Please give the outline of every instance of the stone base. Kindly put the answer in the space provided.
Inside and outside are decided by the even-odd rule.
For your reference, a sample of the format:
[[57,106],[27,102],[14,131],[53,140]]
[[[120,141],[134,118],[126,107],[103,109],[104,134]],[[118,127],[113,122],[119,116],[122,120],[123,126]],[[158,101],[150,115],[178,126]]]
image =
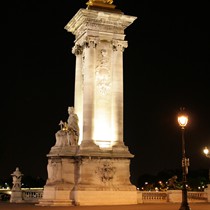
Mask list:
[[48,177],[43,193],[42,199],[39,200],[39,206],[61,206],[84,205],[114,205],[137,204],[137,191],[135,186],[130,183],[130,160],[133,156],[122,142],[118,144],[111,149],[107,150],[102,150],[92,141],[86,141],[76,149],[78,151],[74,154],[71,153],[72,149],[71,150],[66,147],[61,147],[62,151],[59,147],[54,147],[48,155],[48,164],[47,168],[48,172]]
[[76,167],[74,167],[79,169],[77,175],[79,176],[75,176],[75,183],[74,188],[71,193],[71,197],[75,205],[82,205],[80,206],[89,205],[116,205],[133,204],[137,204],[137,191],[135,186],[130,183],[130,172],[129,174],[130,159],[126,157],[109,157],[103,157],[104,153],[100,156],[80,157],[79,161],[76,162]]
[[73,206],[71,201],[69,200],[70,201],[59,199],[61,200],[51,200],[44,199],[40,200],[38,204],[34,204],[37,206]]
[[75,195],[75,199],[74,204],[80,206],[100,205],[124,205],[137,204],[137,191],[76,191],[74,197]]
[[22,191],[20,190],[16,190],[18,191],[12,191],[10,201],[10,203],[22,203],[23,202],[22,195]]
[[72,200],[70,198],[70,193],[71,189],[68,187],[49,186],[48,186],[45,186],[44,188],[43,195],[42,199],[39,200],[38,206],[72,206]]

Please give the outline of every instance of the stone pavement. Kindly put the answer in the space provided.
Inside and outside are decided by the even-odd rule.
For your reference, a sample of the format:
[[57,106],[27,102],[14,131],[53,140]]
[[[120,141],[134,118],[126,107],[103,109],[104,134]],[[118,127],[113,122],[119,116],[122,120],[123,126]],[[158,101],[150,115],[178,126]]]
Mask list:
[[[127,205],[122,205],[104,206],[80,206],[58,207],[52,206],[54,207],[41,206],[37,206],[33,204],[19,204],[21,203],[16,204],[7,202],[0,202],[0,210],[179,210],[180,206],[181,205],[177,203],[175,204],[168,204],[170,203],[164,204],[147,204]],[[198,203],[194,204],[189,204],[191,209],[192,210],[210,210],[210,203]]]

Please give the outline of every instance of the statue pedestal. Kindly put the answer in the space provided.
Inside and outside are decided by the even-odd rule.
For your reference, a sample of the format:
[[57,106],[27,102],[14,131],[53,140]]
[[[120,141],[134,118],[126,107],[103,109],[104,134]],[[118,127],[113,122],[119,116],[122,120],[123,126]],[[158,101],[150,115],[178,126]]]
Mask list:
[[[127,157],[120,156],[119,153],[117,155],[111,152],[106,153],[102,152],[96,156],[85,156],[79,157],[76,163],[77,172],[77,176],[75,178],[75,185],[72,191],[72,196],[75,205],[116,205],[133,204],[137,204],[137,191],[135,186],[130,183],[130,175],[129,171],[130,163],[130,159]],[[106,154],[109,153],[109,155]]]
[[[130,158],[133,157],[125,146],[117,149],[116,147],[111,150],[103,150],[97,147],[90,147],[87,149],[78,147],[76,151],[73,146],[72,148],[74,152],[70,153],[70,148],[68,147],[60,149],[53,147],[48,155],[48,179],[44,188],[43,197],[39,201],[39,206],[60,206],[83,205],[114,205],[133,204],[137,204],[137,191],[135,186],[130,183]],[[93,148],[98,148],[97,151]]]
[[14,190],[13,192],[13,189],[11,195],[10,199],[10,203],[22,203],[23,202],[22,197],[22,191],[20,190]]
[[47,165],[48,173],[48,178],[45,186],[44,187],[43,195],[42,199],[39,200],[39,206],[72,206],[71,191],[74,186],[75,163],[75,159],[74,157],[76,149],[76,147],[75,146],[61,147],[52,147],[50,153],[46,156],[48,156],[48,167]]

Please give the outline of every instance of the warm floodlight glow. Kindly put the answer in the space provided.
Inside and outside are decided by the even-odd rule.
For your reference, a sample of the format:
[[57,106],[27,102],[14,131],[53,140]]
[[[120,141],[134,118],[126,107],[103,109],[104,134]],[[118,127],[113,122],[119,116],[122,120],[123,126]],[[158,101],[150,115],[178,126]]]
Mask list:
[[[98,123],[95,123],[94,135],[93,138],[96,144],[101,148],[108,148],[113,146],[113,143],[115,139],[114,136],[113,131],[106,120],[97,119]],[[100,124],[99,122],[100,120]]]
[[[112,139],[111,133],[110,130],[111,130],[109,126],[108,125],[107,121],[102,121],[99,119],[95,121],[98,121],[96,122],[94,128],[95,128],[94,130],[94,134],[93,138],[96,144],[101,148],[108,148],[112,146],[111,143],[110,139]],[[99,122],[100,120],[100,124]]]
[[188,117],[186,113],[184,112],[184,108],[181,108],[181,110],[178,116],[178,122],[180,126],[184,128],[187,124],[188,122]]
[[116,140],[117,139],[116,134],[115,127],[117,127],[117,124],[114,124],[110,123],[111,115],[111,111],[108,106],[106,107],[101,107],[94,113],[96,113],[95,116],[93,130],[93,134],[92,138],[97,145],[101,148],[111,148]]

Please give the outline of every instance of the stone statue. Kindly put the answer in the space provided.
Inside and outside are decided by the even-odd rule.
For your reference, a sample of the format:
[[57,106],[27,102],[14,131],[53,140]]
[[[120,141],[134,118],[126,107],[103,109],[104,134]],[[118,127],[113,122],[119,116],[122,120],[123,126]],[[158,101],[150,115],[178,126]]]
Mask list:
[[74,107],[68,107],[68,112],[69,116],[67,122],[63,122],[62,119],[59,124],[60,125],[60,129],[56,134],[56,142],[55,146],[61,147],[70,145],[74,146],[78,144],[79,134],[78,116],[77,115],[74,111]]
[[68,107],[68,111],[69,115],[67,123],[68,123],[68,129],[69,131],[74,133],[75,135],[75,136],[79,137],[79,127],[78,122],[79,120],[77,115],[74,110],[74,107]]
[[21,190],[21,181],[23,174],[20,172],[18,166],[16,169],[11,175],[13,179],[13,183],[12,181],[13,185],[12,190]]

